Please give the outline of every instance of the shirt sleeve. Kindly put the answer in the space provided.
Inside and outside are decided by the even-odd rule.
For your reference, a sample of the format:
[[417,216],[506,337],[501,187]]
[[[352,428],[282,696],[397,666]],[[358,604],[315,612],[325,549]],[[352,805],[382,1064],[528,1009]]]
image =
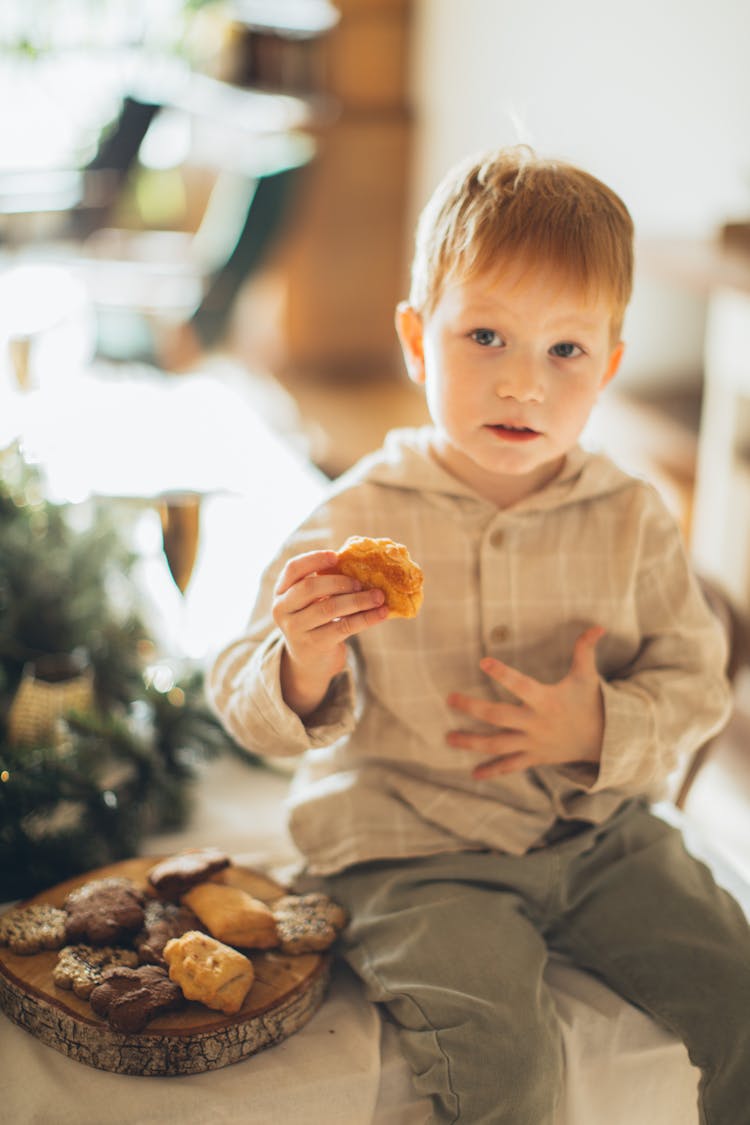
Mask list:
[[689,565],[679,532],[668,520],[658,517],[644,535],[644,549],[636,580],[637,611],[643,637],[639,650],[631,665],[603,684],[605,728],[601,760],[596,778],[583,787],[591,793],[610,788],[636,795],[659,793],[679,762],[722,728],[731,712],[731,694],[725,673],[727,649],[724,633]]
[[248,631],[221,651],[208,673],[206,687],[208,701],[238,745],[263,756],[282,757],[298,755],[309,749],[329,745],[351,731],[355,724],[355,659],[350,649],[345,670],[333,680],[325,698],[315,712],[303,721],[283,700],[280,682],[280,663],[283,650],[283,635],[273,621],[271,610],[274,589],[280,572],[287,560],[298,554],[330,545],[331,540],[322,526],[320,515],[295,533],[264,572]]

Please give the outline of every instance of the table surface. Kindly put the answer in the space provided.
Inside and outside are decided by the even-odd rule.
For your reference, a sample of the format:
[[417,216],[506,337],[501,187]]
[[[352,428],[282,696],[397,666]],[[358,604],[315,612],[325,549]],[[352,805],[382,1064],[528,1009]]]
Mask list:
[[[21,394],[8,371],[0,373],[0,450],[18,437],[29,456],[38,462],[46,475],[48,495],[56,501],[83,502],[93,496],[106,497],[125,536],[140,557],[135,576],[142,584],[157,626],[166,629],[165,642],[186,650],[196,660],[216,651],[245,628],[262,570],[279,543],[319,501],[327,481],[298,448],[267,421],[263,403],[245,393],[253,378],[244,372],[228,382],[208,372],[169,378],[149,368],[99,369],[85,361],[65,367],[54,329],[46,340],[49,361],[37,388]],[[157,505],[165,496],[188,492],[201,497],[199,551],[186,595],[178,592],[165,565]]]
[[[177,1125],[180,1121],[196,1125],[306,1125],[323,1120],[328,1125],[426,1125],[429,1109],[412,1092],[393,1027],[379,1016],[346,966],[338,963],[328,998],[307,1026],[284,1042],[243,1062],[212,1073],[174,1078],[136,1078],[94,1070],[55,1052],[0,1015],[0,1099],[13,1125],[101,1125],[101,1105],[106,1103],[108,1125]],[[658,1120],[661,1125],[697,1125],[695,1098],[696,1072],[690,1068],[684,1048],[638,1010],[626,1004],[597,981],[570,966],[553,961],[547,975],[560,1017],[569,1077],[556,1125],[630,1125],[637,1120]],[[286,832],[282,805],[289,779],[276,772],[251,768],[229,756],[209,764],[197,788],[195,812],[185,832],[151,838],[144,847],[151,854],[210,843],[231,849],[238,860],[257,866],[267,859],[277,876],[279,865],[296,857]],[[745,887],[744,906],[750,910],[750,895]]]

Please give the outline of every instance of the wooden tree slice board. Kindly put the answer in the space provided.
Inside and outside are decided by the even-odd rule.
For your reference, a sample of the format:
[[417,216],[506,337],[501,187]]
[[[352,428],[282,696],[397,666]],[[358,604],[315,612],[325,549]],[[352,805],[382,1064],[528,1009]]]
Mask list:
[[[179,1011],[166,1013],[151,1021],[143,1032],[133,1035],[120,1034],[95,1014],[87,1002],[54,984],[52,974],[57,958],[57,951],[45,951],[29,956],[20,956],[0,947],[0,1008],[16,1023],[45,1044],[78,1061],[103,1070],[139,1076],[196,1074],[233,1064],[283,1040],[304,1026],[322,1003],[330,975],[330,958],[327,954],[313,953],[291,956],[278,951],[248,952],[255,971],[255,980],[241,1010],[229,1017],[192,1001]],[[114,875],[126,876],[145,888],[147,871],[157,862],[155,858],[137,858],[98,869],[35,896],[22,905],[48,903],[59,907],[70,890],[92,880]],[[286,890],[260,872],[232,865],[223,872],[220,881],[237,886],[269,904]]]

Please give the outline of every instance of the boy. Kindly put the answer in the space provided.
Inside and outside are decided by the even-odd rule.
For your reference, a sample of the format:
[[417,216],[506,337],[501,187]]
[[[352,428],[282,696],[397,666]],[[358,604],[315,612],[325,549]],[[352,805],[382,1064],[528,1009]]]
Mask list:
[[[420,219],[409,301],[397,309],[397,326],[409,375],[425,387],[433,427],[390,433],[384,446],[340,479],[266,572],[249,633],[221,655],[210,679],[213,702],[237,740],[263,754],[305,754],[290,798],[290,829],[312,872],[351,913],[345,955],[401,1027],[401,1042],[420,1093],[431,1098],[436,1122],[551,1123],[563,1071],[555,1009],[542,978],[549,949],[566,954],[681,1036],[702,1074],[701,1121],[729,1125],[750,1121],[750,1065],[745,1044],[750,1000],[750,930],[738,906],[684,850],[678,834],[647,810],[679,758],[721,727],[729,712],[722,637],[688,566],[678,532],[653,489],[576,444],[599,393],[615,374],[622,354],[621,326],[632,283],[632,222],[621,200],[590,175],[519,148],[496,152],[453,170],[438,189]],[[388,620],[381,593],[328,571],[349,534],[398,539],[424,568],[425,601],[417,620]]]

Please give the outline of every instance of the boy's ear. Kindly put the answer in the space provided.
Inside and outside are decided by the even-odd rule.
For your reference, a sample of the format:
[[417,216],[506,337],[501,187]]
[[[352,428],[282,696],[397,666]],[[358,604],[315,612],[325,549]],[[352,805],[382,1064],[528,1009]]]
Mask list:
[[425,382],[425,372],[423,342],[423,323],[421,315],[406,301],[401,301],[396,308],[395,321],[397,333],[400,341],[409,378],[414,382],[421,385]]
[[602,389],[613,379],[619,368],[624,353],[625,347],[624,341],[620,341],[611,353],[608,364],[600,384],[600,389]]

